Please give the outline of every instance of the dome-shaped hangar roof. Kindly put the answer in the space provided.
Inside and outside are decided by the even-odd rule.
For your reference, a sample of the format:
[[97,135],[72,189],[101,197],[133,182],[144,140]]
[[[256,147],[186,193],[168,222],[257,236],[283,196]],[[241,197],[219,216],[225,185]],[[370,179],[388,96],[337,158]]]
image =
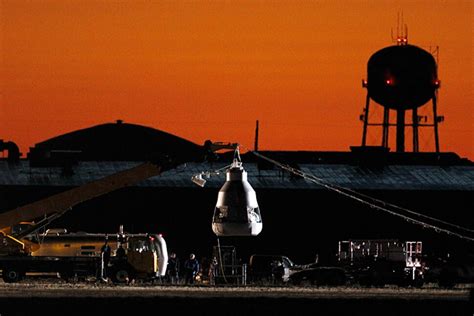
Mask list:
[[36,144],[29,152],[28,157],[33,164],[42,164],[51,165],[56,160],[63,160],[67,158],[74,158],[74,160],[93,161],[143,161],[165,155],[178,156],[187,161],[198,161],[204,158],[204,147],[177,136],[149,127],[133,124],[124,123],[119,120],[115,123],[107,123],[75,131],[58,136]]

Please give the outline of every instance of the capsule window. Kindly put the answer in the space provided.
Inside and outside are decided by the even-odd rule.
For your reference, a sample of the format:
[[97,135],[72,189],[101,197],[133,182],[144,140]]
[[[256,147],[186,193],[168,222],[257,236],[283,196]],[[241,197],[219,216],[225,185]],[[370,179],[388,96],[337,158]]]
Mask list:
[[261,222],[261,218],[258,206],[257,208],[247,207],[248,217],[248,222],[250,223],[254,222],[258,223]]
[[223,206],[219,208],[216,208],[216,209],[218,212],[218,217],[222,219],[223,218],[227,218],[228,216],[228,208],[227,206]]

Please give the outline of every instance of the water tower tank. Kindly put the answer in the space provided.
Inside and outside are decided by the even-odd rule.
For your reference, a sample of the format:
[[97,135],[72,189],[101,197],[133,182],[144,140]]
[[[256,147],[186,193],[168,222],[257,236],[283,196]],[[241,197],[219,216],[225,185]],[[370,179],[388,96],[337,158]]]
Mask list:
[[370,98],[382,105],[391,109],[402,110],[413,109],[423,105],[433,98],[438,83],[436,62],[433,56],[428,52],[418,47],[411,45],[400,45],[387,47],[378,51],[371,56],[368,62],[368,68],[367,87]]

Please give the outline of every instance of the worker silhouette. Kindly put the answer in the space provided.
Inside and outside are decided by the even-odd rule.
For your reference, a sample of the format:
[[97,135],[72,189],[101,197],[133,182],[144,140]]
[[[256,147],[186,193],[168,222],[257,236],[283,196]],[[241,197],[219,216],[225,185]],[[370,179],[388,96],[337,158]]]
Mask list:
[[272,271],[272,280],[274,284],[278,284],[282,283],[284,274],[284,268],[283,263],[279,260],[275,260],[271,263]]
[[110,261],[111,251],[110,245],[108,243],[108,238],[106,237],[104,244],[101,249],[101,278],[103,281],[107,281],[108,276],[107,269]]
[[195,278],[197,274],[199,271],[200,266],[198,261],[193,253],[191,253],[189,257],[190,258],[186,260],[184,264],[185,272],[185,283],[191,285],[195,283]]
[[167,281],[171,284],[178,284],[179,282],[179,275],[180,263],[178,258],[177,257],[175,252],[171,252],[168,259],[167,270],[166,269]]
[[123,247],[122,243],[120,243],[120,244],[116,251],[116,257],[120,260],[125,260],[126,258],[126,252],[124,248]]
[[209,283],[210,285],[214,285],[216,284],[215,279],[217,275],[218,270],[218,261],[216,257],[214,256],[209,265],[209,269],[208,273],[209,279]]

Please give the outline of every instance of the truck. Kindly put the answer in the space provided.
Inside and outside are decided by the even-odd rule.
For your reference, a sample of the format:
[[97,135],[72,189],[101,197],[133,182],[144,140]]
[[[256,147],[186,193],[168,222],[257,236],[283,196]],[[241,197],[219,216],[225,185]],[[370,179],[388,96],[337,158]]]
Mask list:
[[[40,234],[52,221],[58,218],[78,204],[113,191],[136,183],[147,178],[158,175],[170,165],[164,163],[146,162],[130,169],[119,172],[100,179],[0,214],[0,268],[4,282],[17,282],[23,278],[29,273],[57,273],[65,279],[75,276],[91,276],[111,278],[114,282],[124,282],[133,278],[147,279],[165,276],[167,261],[167,249],[166,242],[161,234],[129,234],[120,229],[114,242],[110,242],[112,253],[111,259],[107,267],[102,266],[101,253],[101,247],[110,236],[104,233],[69,233],[66,229],[47,230]],[[120,246],[125,250],[123,255],[117,256],[117,250]],[[100,275],[102,271],[107,271],[107,275]]]
[[401,286],[422,286],[424,282],[424,276],[427,268],[424,260],[422,251],[423,245],[422,241],[402,241],[395,239],[352,239],[348,240],[339,241],[337,257],[338,265],[345,269],[351,277],[353,283],[369,286],[371,285],[380,286],[387,284],[395,284]]
[[[149,280],[154,280],[165,275],[167,260],[167,245],[161,234],[152,234],[148,233],[136,234],[123,233],[117,235],[116,242],[109,234],[78,232],[71,233],[64,229],[49,229],[41,234],[26,237],[25,239],[35,243],[37,238],[41,240],[39,247],[28,254],[16,254],[4,255],[0,257],[0,267],[4,282],[9,283],[20,281],[28,274],[56,274],[66,281],[73,279],[85,279],[89,277],[110,279],[115,283],[127,283],[132,279]],[[102,265],[101,250],[105,240],[111,240],[111,257],[105,270]],[[121,257],[116,249],[123,247],[125,254]]]
[[289,278],[291,270],[297,266],[287,256],[278,254],[252,254],[249,259],[248,273],[250,282],[255,283],[280,283],[287,282]]
[[296,264],[285,255],[254,254],[250,257],[248,269],[249,280],[255,283],[276,283],[296,285],[326,285],[333,286],[357,284],[364,286],[382,286],[386,284],[395,284],[401,286],[422,286],[427,269],[425,258],[423,257],[421,241],[401,241],[394,239],[353,239],[338,241],[338,249],[335,262],[323,264],[316,259],[314,263],[302,264]]

